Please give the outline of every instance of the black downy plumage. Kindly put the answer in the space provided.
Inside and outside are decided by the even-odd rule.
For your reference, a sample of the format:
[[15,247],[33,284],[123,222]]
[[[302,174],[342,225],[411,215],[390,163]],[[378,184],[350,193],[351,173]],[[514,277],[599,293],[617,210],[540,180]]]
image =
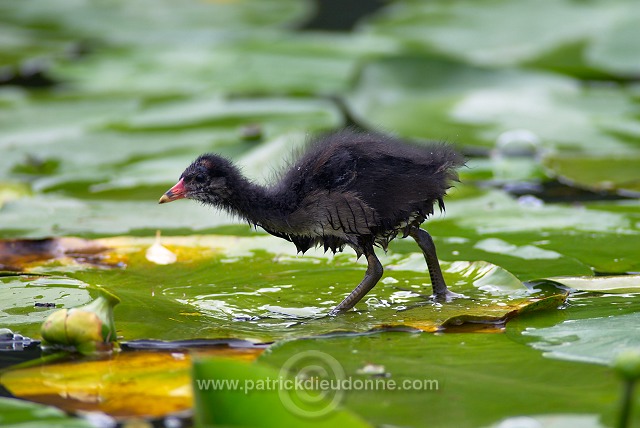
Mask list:
[[435,298],[445,301],[456,295],[448,290],[442,275],[431,236],[419,227],[434,210],[435,203],[444,211],[443,199],[452,182],[457,180],[456,169],[464,164],[464,158],[450,146],[443,143],[412,145],[390,136],[346,130],[321,137],[310,143],[304,152],[284,170],[272,186],[262,186],[247,180],[230,160],[214,154],[202,154],[184,171],[178,183],[162,196],[160,204],[187,197],[221,208],[276,236],[293,242],[302,254],[313,246],[324,246],[325,250],[342,251],[345,245],[352,247],[359,256],[366,255],[369,267],[362,282],[333,310],[333,314],[350,309],[371,290],[382,276],[383,269],[374,252],[374,245],[386,249],[389,242],[399,234],[414,238],[423,252],[429,269]]

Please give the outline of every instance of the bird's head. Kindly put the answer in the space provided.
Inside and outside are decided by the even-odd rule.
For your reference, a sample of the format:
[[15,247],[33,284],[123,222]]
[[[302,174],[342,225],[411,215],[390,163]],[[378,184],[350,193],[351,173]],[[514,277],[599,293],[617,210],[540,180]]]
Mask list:
[[234,175],[234,166],[226,159],[217,155],[211,154],[203,154],[196,159],[181,175],[179,181],[160,198],[159,203],[162,204],[184,198],[192,199],[211,204],[220,204],[229,195],[228,180],[230,176]]

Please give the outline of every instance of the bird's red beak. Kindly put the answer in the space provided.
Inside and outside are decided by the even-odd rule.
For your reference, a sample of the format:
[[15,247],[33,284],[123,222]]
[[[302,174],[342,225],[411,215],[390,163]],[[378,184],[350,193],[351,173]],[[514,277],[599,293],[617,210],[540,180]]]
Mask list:
[[159,201],[160,204],[171,202],[179,199],[186,198],[185,193],[184,180],[181,178],[178,182],[163,195],[162,196]]

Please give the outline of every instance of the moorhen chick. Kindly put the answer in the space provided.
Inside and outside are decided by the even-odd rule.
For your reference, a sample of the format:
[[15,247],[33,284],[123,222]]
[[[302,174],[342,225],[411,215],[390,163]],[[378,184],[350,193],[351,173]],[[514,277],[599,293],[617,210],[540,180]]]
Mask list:
[[424,253],[436,300],[448,300],[456,295],[447,289],[437,258],[435,245],[429,233],[419,227],[434,210],[434,203],[438,203],[440,210],[444,209],[443,198],[452,181],[457,181],[456,168],[464,164],[464,158],[450,146],[440,142],[415,147],[390,136],[346,130],[321,137],[310,143],[305,152],[286,169],[275,184],[265,187],[249,181],[230,160],[214,154],[203,154],[187,167],[176,184],[161,197],[160,204],[183,198],[194,199],[223,209],[244,219],[254,226],[259,226],[272,235],[291,241],[302,254],[313,246],[323,245],[325,250],[340,251],[347,245],[353,248],[359,257],[364,254],[369,264],[363,280],[330,314],[336,314],[352,308],[376,285],[383,273],[383,267],[374,252],[374,245],[386,250],[388,243],[400,233],[403,237],[412,236]]

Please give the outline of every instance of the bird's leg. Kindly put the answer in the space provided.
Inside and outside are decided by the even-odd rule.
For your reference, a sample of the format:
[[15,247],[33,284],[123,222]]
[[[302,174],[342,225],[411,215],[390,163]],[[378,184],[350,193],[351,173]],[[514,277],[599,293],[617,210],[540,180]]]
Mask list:
[[360,283],[344,300],[329,313],[329,315],[333,316],[346,311],[354,307],[377,283],[382,276],[383,272],[383,267],[372,249],[365,252],[368,264],[367,270],[363,279]]
[[434,296],[436,300],[445,301],[449,301],[456,297],[461,297],[456,293],[451,292],[447,287],[441,271],[436,252],[436,248],[432,238],[428,232],[418,227],[411,227],[409,231],[410,236],[415,240],[423,252],[428,268],[432,284]]

